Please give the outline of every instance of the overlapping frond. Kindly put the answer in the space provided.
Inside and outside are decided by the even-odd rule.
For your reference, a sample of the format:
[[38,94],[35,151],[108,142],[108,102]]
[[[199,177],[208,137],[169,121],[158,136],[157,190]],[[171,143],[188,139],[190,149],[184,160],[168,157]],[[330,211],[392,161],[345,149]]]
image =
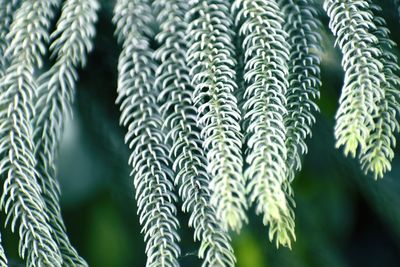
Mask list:
[[384,87],[385,81],[385,77],[381,60],[382,52],[378,44],[378,38],[372,33],[376,30],[376,26],[373,20],[373,15],[368,2],[364,0],[341,1],[329,0],[324,1],[324,7],[330,19],[329,25],[336,38],[336,44],[338,44],[343,54],[342,65],[345,71],[345,80],[340,100],[340,105],[336,117],[335,135],[337,142],[337,147],[344,147],[344,153],[354,156],[360,151],[365,151],[367,148],[367,141],[370,137],[371,133],[375,127],[374,119],[379,111],[379,104],[385,96]]
[[79,256],[68,240],[59,204],[59,186],[56,177],[56,169],[55,162],[66,116],[71,115],[71,108],[75,93],[75,85],[77,78],[77,66],[85,66],[87,54],[93,49],[93,40],[95,33],[95,24],[97,20],[96,12],[99,7],[97,0],[67,0],[63,6],[62,12],[55,31],[51,37],[53,41],[51,46],[52,56],[56,58],[56,63],[38,79],[38,97],[35,103],[35,110],[37,114],[34,119],[34,126],[35,156],[37,160],[36,168],[39,174],[38,179],[42,189],[50,224],[55,232],[54,237],[60,248],[64,263],[68,266],[87,266],[86,262]]
[[21,6],[15,14],[14,19],[7,37],[9,45],[4,56],[9,58],[10,64],[0,82],[0,153],[1,157],[0,164],[0,175],[5,178],[3,193],[1,197],[1,208],[6,212],[6,223],[10,224],[13,232],[19,223],[18,231],[20,236],[19,254],[27,260],[27,266],[62,266],[62,260],[58,247],[52,236],[52,231],[47,221],[49,216],[44,212],[45,204],[41,195],[41,190],[37,182],[36,161],[34,154],[34,149],[31,120],[34,113],[32,102],[35,94],[36,86],[34,75],[35,68],[42,63],[41,56],[46,51],[45,47],[49,38],[48,32],[53,14],[53,9],[59,4],[59,0],[28,0],[23,2]]
[[178,224],[174,202],[176,198],[173,192],[172,172],[169,167],[170,163],[168,152],[169,148],[164,144],[165,136],[161,129],[162,122],[157,103],[157,88],[154,84],[156,68],[152,52],[149,46],[149,39],[144,33],[152,33],[146,24],[146,20],[153,20],[149,3],[145,0],[119,0],[115,8],[114,21],[117,27],[117,32],[123,47],[119,60],[118,98],[116,102],[120,104],[121,114],[120,123],[128,128],[125,139],[132,151],[129,161],[133,168],[135,193],[140,221],[146,242],[147,266],[161,267],[179,266],[177,259],[181,253],[178,245],[179,237],[177,233]]
[[256,212],[263,215],[263,221],[265,225],[269,225],[269,236],[271,240],[276,238],[276,244],[290,247],[291,241],[294,237],[294,214],[290,205],[290,196],[284,191],[284,185],[289,186],[287,182],[287,151],[285,143],[286,131],[284,117],[287,113],[286,104],[286,93],[288,85],[287,77],[288,73],[289,46],[286,34],[283,30],[283,16],[276,1],[248,0],[237,0],[234,5],[237,15],[237,24],[241,23],[240,34],[244,36],[243,46],[245,53],[245,72],[244,76],[247,85],[245,96],[246,101],[244,105],[245,113],[244,118],[249,120],[247,141],[248,149],[246,159],[249,166],[245,174],[249,182],[247,189],[252,203],[256,203]]
[[179,195],[183,201],[183,211],[191,213],[190,224],[195,230],[195,239],[201,242],[199,257],[204,259],[202,266],[234,266],[235,259],[228,234],[222,229],[216,217],[215,210],[209,203],[210,196],[209,185],[210,178],[207,172],[207,160],[203,152],[201,134],[196,121],[197,110],[193,103],[192,97],[194,89],[190,83],[189,68],[186,63],[187,44],[185,40],[187,24],[184,18],[188,8],[187,0],[173,0],[169,1],[155,0],[154,6],[158,14],[157,19],[161,26],[161,31],[157,36],[157,40],[161,45],[155,55],[157,60],[162,62],[157,70],[155,84],[161,93],[160,98],[163,104],[161,109],[164,120],[164,129],[168,130],[167,141],[173,145],[169,155],[174,159],[173,169],[176,173],[175,184],[179,186]]
[[1,232],[0,235],[0,267],[6,267],[8,266],[7,262],[8,263],[3,246],[2,247]]
[[385,76],[385,83],[381,85],[384,90],[384,96],[378,104],[379,111],[374,119],[375,126],[369,137],[366,141],[366,148],[361,155],[360,160],[364,171],[373,173],[376,178],[382,178],[384,174],[391,169],[391,162],[394,156],[394,149],[396,145],[396,140],[395,133],[399,131],[398,115],[400,111],[400,68],[398,64],[398,58],[394,51],[396,46],[395,42],[390,39],[388,30],[384,18],[379,15],[381,8],[370,1],[368,1],[374,14],[373,20],[377,28],[372,33],[378,38],[378,44],[382,54],[380,60],[383,65],[383,73]]
[[192,84],[195,88],[193,98],[198,111],[198,123],[202,128],[201,135],[204,140],[203,147],[207,152],[208,166],[207,170],[212,178],[210,183],[211,195],[211,203],[216,209],[217,218],[221,220],[224,229],[233,229],[237,231],[241,229],[243,222],[247,222],[245,211],[247,204],[245,196],[245,181],[242,171],[243,166],[241,149],[242,145],[242,137],[239,124],[240,114],[234,92],[237,88],[235,73],[236,62],[233,41],[233,24],[230,14],[230,1],[218,0],[197,0],[192,2],[188,14],[190,21],[187,33],[189,40],[189,47],[187,55],[187,60],[191,69]]
[[321,26],[315,6],[314,0],[278,0],[285,17],[284,30],[289,34],[290,54],[288,65],[289,71],[289,75],[288,79],[289,85],[286,95],[287,103],[287,116],[285,116],[287,157],[288,171],[290,180],[294,180],[295,173],[301,169],[301,156],[307,152],[307,145],[305,141],[307,137],[311,136],[311,129],[315,121],[314,112],[319,111],[315,101],[319,96],[319,86],[321,85],[320,74],[320,57],[321,52],[320,43],[321,39],[320,32]]

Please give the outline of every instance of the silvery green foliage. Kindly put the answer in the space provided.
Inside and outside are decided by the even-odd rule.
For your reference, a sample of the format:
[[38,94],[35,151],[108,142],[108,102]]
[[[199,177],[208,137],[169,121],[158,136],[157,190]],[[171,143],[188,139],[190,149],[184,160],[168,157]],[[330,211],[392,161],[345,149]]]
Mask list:
[[25,0],[16,13],[7,38],[9,45],[5,53],[5,57],[9,58],[10,63],[0,82],[0,153],[1,157],[0,164],[0,176],[5,179],[3,192],[0,202],[2,210],[6,213],[6,223],[11,225],[12,232],[18,227],[18,232],[20,237],[19,252],[22,257],[26,258],[27,266],[62,266],[62,259],[58,247],[52,236],[52,231],[48,223],[48,215],[44,212],[45,205],[37,179],[37,173],[35,169],[36,163],[32,133],[31,119],[34,115],[33,103],[36,87],[34,76],[35,67],[42,65],[41,55],[46,51],[46,44],[49,38],[48,33],[50,22],[54,15],[53,10],[60,2],[56,0]]
[[161,92],[160,97],[163,103],[161,108],[163,117],[165,121],[164,126],[168,133],[167,140],[172,146],[170,157],[174,159],[173,169],[176,173],[175,184],[179,186],[179,195],[183,201],[183,211],[191,213],[190,220],[190,225],[195,231],[194,239],[201,242],[199,257],[204,259],[202,266],[234,266],[235,259],[228,234],[221,228],[215,214],[215,209],[209,204],[210,192],[208,187],[210,178],[207,172],[207,160],[203,151],[200,130],[197,126],[196,119],[197,110],[193,103],[192,97],[194,89],[190,84],[189,69],[186,64],[185,55],[187,51],[187,44],[185,39],[187,24],[184,18],[189,6],[186,0],[173,0],[169,1],[155,0],[154,6],[158,14],[157,19],[161,26],[161,31],[157,36],[157,40],[161,45],[155,55],[156,59],[162,63],[157,69],[155,84]]
[[378,38],[373,33],[376,29],[369,3],[364,0],[341,1],[331,0],[324,1],[324,7],[330,19],[329,25],[336,38],[336,44],[338,44],[343,54],[342,64],[345,71],[345,79],[339,106],[336,117],[335,135],[337,142],[337,147],[344,147],[344,153],[354,156],[360,151],[364,152],[367,148],[367,141],[374,130],[375,126],[374,118],[379,115],[379,104],[385,96],[384,86],[385,82],[385,77],[381,60],[382,56],[382,52],[378,45]]
[[7,65],[7,61],[5,55],[4,57],[5,50],[6,50],[8,46],[7,39],[6,37],[9,31],[10,26],[12,22],[12,18],[15,11],[19,6],[21,1],[19,0],[0,0],[0,79],[3,75]]
[[[180,254],[174,190],[175,185],[183,202],[183,211],[190,213],[189,225],[194,228],[194,239],[200,241],[199,257],[203,259],[203,266],[234,266],[235,260],[227,229],[238,231],[247,220],[245,212],[247,206],[246,191],[269,230],[269,237],[279,245],[290,246],[294,238],[294,204],[291,182],[301,166],[301,157],[307,150],[305,139],[311,135],[311,128],[315,121],[313,113],[318,110],[314,102],[319,96],[319,23],[313,0],[234,0],[233,9],[229,0],[117,0],[114,17],[118,38],[123,48],[119,59],[118,102],[121,107],[121,124],[127,127],[126,141],[132,151],[129,162],[132,166],[140,221],[146,242],[147,266],[176,267]],[[5,179],[0,205],[13,231],[18,227],[20,238],[20,255],[27,260],[27,266],[88,266],[69,243],[59,207],[59,188],[56,178],[55,161],[65,118],[71,114],[78,68],[85,65],[88,54],[93,48],[98,0],[66,0],[54,33],[50,37],[48,32],[54,15],[53,10],[62,0],[0,0],[0,176]],[[345,154],[358,155],[364,171],[381,178],[391,167],[395,144],[395,132],[399,131],[400,85],[398,60],[384,19],[379,16],[380,8],[370,0],[325,0],[324,7],[330,19],[330,27],[342,52],[345,81],[338,112],[335,133],[338,147],[344,147]],[[49,40],[55,64],[36,81],[35,73],[42,65],[42,58]],[[250,165],[243,176],[242,141],[247,141],[246,162]],[[240,115],[236,96],[243,97],[244,117]],[[4,251],[0,244],[0,266],[7,266]],[[239,29],[239,37],[234,31],[231,7]],[[243,41],[241,50],[233,46],[235,42]],[[241,121],[247,134],[243,137],[239,125]]]
[[237,105],[237,101],[233,93],[237,89],[235,68],[236,62],[233,40],[233,24],[230,14],[230,2],[223,0],[192,0],[190,4],[190,10],[187,15],[190,21],[187,33],[189,40],[189,47],[187,55],[187,60],[191,69],[190,73],[192,84],[195,88],[193,99],[198,111],[198,123],[202,128],[201,135],[204,140],[203,146],[207,153],[208,165],[207,170],[212,178],[210,183],[211,195],[210,203],[215,207],[217,216],[222,222],[223,229],[232,229],[237,231],[241,229],[243,222],[247,222],[245,211],[247,204],[245,193],[245,181],[242,171],[243,166],[241,149],[242,145],[242,135],[240,131],[239,121],[241,117]]
[[35,110],[37,114],[34,119],[34,126],[35,156],[37,160],[38,181],[42,189],[50,224],[53,228],[55,240],[60,248],[64,264],[68,266],[87,266],[86,262],[79,256],[68,240],[59,204],[59,186],[56,177],[56,170],[55,161],[59,144],[61,139],[65,117],[72,114],[71,108],[75,93],[75,85],[77,78],[77,66],[85,66],[87,54],[93,49],[93,39],[95,35],[95,24],[97,20],[96,12],[99,7],[97,0],[67,0],[63,6],[61,16],[51,37],[52,41],[51,47],[52,55],[56,60],[55,64],[39,78],[38,96],[35,102]]
[[307,137],[311,136],[311,129],[315,121],[314,113],[319,110],[314,100],[319,99],[319,88],[321,84],[320,75],[320,58],[321,50],[320,43],[321,39],[320,32],[321,26],[315,6],[314,0],[278,0],[281,8],[285,15],[284,30],[289,34],[290,54],[288,65],[289,71],[289,75],[288,79],[289,85],[286,95],[288,112],[285,118],[285,123],[287,130],[286,136],[287,158],[288,169],[290,181],[294,179],[296,172],[301,169],[301,156],[307,152],[307,145],[305,141]]
[[269,226],[269,237],[272,241],[275,237],[277,246],[281,245],[290,247],[292,239],[294,239],[294,213],[290,205],[290,195],[285,192],[284,186],[291,186],[287,182],[287,151],[285,143],[286,131],[284,117],[287,113],[286,104],[286,95],[288,84],[287,78],[288,74],[289,45],[286,34],[283,29],[283,16],[276,1],[252,0],[235,0],[234,7],[237,12],[237,22],[240,26],[240,34],[244,37],[243,48],[245,55],[245,72],[244,76],[247,86],[244,97],[246,101],[244,105],[245,114],[244,118],[249,120],[247,142],[248,148],[246,160],[249,166],[245,173],[249,182],[247,189],[251,202],[256,204],[256,212],[263,215],[263,223]]
[[378,104],[378,113],[374,120],[375,126],[366,142],[366,149],[362,153],[360,160],[364,171],[373,173],[376,178],[382,178],[384,174],[391,169],[391,162],[394,156],[394,148],[396,144],[395,132],[399,132],[399,123],[397,119],[400,111],[400,77],[399,79],[400,68],[398,64],[398,58],[394,50],[396,46],[395,42],[390,39],[385,20],[379,16],[382,8],[368,1],[374,13],[373,20],[377,28],[372,32],[378,39],[378,44],[382,54],[380,60],[383,65],[383,72],[385,76],[385,83],[381,86],[384,90],[384,97]]
[[7,265],[8,267],[7,260],[4,249],[2,245],[1,238],[1,232],[0,234],[0,267],[7,267]]
[[344,54],[343,64],[346,72],[345,85],[337,118],[336,135],[338,139],[338,146],[345,145],[345,153],[356,154],[358,147],[361,165],[364,171],[373,173],[375,178],[383,177],[384,173],[391,169],[391,161],[394,156],[394,149],[396,141],[395,134],[399,129],[397,118],[399,111],[399,87],[400,83],[397,57],[393,50],[395,44],[389,37],[389,33],[384,19],[378,15],[381,8],[369,0],[347,2],[339,4],[331,1],[326,1],[324,7],[331,19],[330,24],[332,30],[337,36],[337,41]]
[[162,267],[179,266],[177,259],[181,253],[178,244],[179,238],[177,231],[179,226],[176,216],[176,208],[174,204],[176,198],[173,192],[172,172],[169,167],[170,163],[168,152],[169,148],[164,144],[165,136],[161,129],[162,122],[156,97],[159,93],[154,83],[156,68],[149,45],[149,39],[146,33],[151,33],[148,22],[154,21],[148,1],[144,0],[119,0],[116,5],[115,10],[114,22],[117,27],[117,33],[123,47],[119,60],[118,97],[117,101],[120,105],[121,113],[120,123],[128,128],[125,139],[132,151],[129,161],[133,168],[135,193],[140,221],[146,242],[147,266],[152,267],[158,266]]

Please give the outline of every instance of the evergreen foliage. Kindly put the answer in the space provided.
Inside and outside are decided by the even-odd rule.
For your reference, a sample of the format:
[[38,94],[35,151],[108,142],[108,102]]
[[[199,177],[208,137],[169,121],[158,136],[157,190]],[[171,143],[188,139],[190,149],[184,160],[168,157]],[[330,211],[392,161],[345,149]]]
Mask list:
[[286,34],[283,30],[283,15],[276,1],[249,1],[235,1],[235,7],[238,11],[237,21],[241,23],[240,34],[244,37],[243,46],[245,53],[245,69],[244,78],[248,86],[245,92],[244,119],[248,119],[249,123],[247,131],[248,135],[247,140],[248,150],[246,160],[249,166],[245,173],[248,184],[247,190],[250,195],[250,202],[257,203],[256,212],[263,214],[263,222],[270,227],[269,231],[270,239],[277,238],[277,245],[281,244],[290,246],[290,239],[294,237],[294,214],[290,207],[283,187],[287,177],[287,151],[285,143],[286,131],[284,117],[287,113],[286,104],[286,93],[288,85],[287,77],[288,73],[289,46]]
[[12,18],[15,11],[19,6],[21,1],[19,0],[1,0],[0,3],[0,76],[1,78],[4,74],[4,73],[7,63],[6,57],[4,55],[8,45],[7,39],[7,35],[9,31],[13,18]]
[[[180,264],[181,254],[177,208],[182,201],[182,211],[190,214],[189,225],[194,230],[194,240],[199,242],[198,256],[204,266],[234,266],[236,261],[229,234],[230,229],[239,232],[248,221],[247,209],[254,205],[269,233],[269,239],[278,246],[290,247],[295,238],[295,200],[291,184],[302,165],[302,157],[308,152],[306,139],[311,136],[319,96],[322,27],[317,0],[116,0],[113,21],[116,28],[116,38],[122,48],[118,64],[117,104],[120,108],[120,123],[126,130],[125,141],[131,152],[130,158],[139,220],[146,244],[147,267],[174,267]],[[57,178],[56,161],[66,119],[72,115],[79,68],[86,66],[87,56],[94,48],[95,26],[100,6],[98,0],[0,0],[0,175],[3,186],[0,202],[1,209],[6,215],[6,224],[19,234],[19,253],[28,266],[88,266],[69,241],[60,206],[60,190]],[[380,6],[374,0],[324,0],[322,7],[329,19],[329,26],[343,55],[344,83],[337,113],[335,130],[336,146],[359,160],[362,169],[378,178],[390,171],[396,144],[396,134],[399,130],[400,94],[400,69],[395,49]],[[0,239],[0,267],[8,265]],[[47,49],[50,53],[49,68],[43,64]]]
[[335,133],[338,147],[344,146],[344,154],[350,154],[355,157],[358,149],[362,151],[366,150],[366,141],[369,137],[374,126],[374,118],[378,111],[378,104],[384,97],[384,91],[381,87],[385,80],[383,72],[383,65],[379,59],[382,54],[381,50],[377,46],[378,38],[369,30],[377,28],[372,19],[374,18],[367,2],[358,0],[341,2],[330,0],[325,1],[324,7],[330,19],[330,27],[332,31],[336,36],[337,43],[341,49],[343,54],[342,64],[345,71],[345,81],[340,101],[340,105],[337,114],[337,124],[335,128]]
[[379,108],[377,117],[375,119],[375,128],[367,140],[366,146],[366,150],[362,152],[361,160],[362,168],[367,172],[371,172],[377,177],[382,178],[384,174],[391,169],[391,162],[394,156],[394,149],[396,145],[396,140],[395,133],[399,131],[399,124],[397,119],[400,109],[400,83],[398,58],[393,49],[396,45],[389,37],[389,30],[387,29],[385,20],[380,15],[381,8],[377,5],[369,1],[373,15],[373,21],[376,26],[374,33],[378,40],[377,46],[381,49],[382,53],[380,60],[383,65],[383,73],[385,76],[385,82],[382,86],[384,90],[385,96],[379,103]]
[[37,180],[38,176],[36,169],[36,159],[34,155],[34,146],[31,121],[34,114],[33,101],[36,91],[36,84],[34,74],[36,66],[42,66],[41,55],[45,53],[48,37],[48,29],[54,13],[53,8],[59,5],[58,1],[42,0],[29,0],[24,2],[15,14],[7,37],[9,45],[4,55],[10,61],[0,82],[1,91],[0,102],[0,152],[1,156],[0,169],[0,175],[5,178],[0,204],[3,211],[7,214],[6,221],[14,232],[17,227],[20,238],[19,254],[26,259],[28,266],[62,266],[62,261],[59,249],[52,235],[52,230],[48,223],[48,215],[44,212],[45,204],[41,195],[41,190]]
[[74,97],[75,83],[78,77],[75,67],[86,65],[86,56],[93,48],[92,40],[95,34],[94,25],[97,19],[96,11],[99,3],[95,0],[68,0],[63,5],[62,12],[55,30],[51,35],[52,43],[50,47],[53,56],[56,60],[55,64],[46,72],[41,75],[38,80],[38,94],[35,104],[35,110],[37,114],[33,120],[34,127],[35,157],[37,161],[36,168],[38,172],[38,178],[46,205],[46,212],[49,217],[49,222],[54,231],[54,237],[61,251],[64,264],[71,266],[88,266],[85,262],[77,253],[68,240],[59,205],[59,186],[56,177],[56,170],[55,161],[59,144],[61,139],[65,117],[72,114],[71,108]]
[[155,54],[155,58],[162,63],[157,67],[155,84],[161,93],[159,98],[163,104],[161,110],[164,121],[163,127],[167,133],[166,141],[171,144],[170,156],[174,159],[173,170],[176,174],[175,183],[178,187],[178,193],[183,202],[183,211],[191,213],[189,225],[195,229],[194,239],[200,241],[199,257],[204,259],[203,266],[234,266],[235,259],[228,234],[221,229],[220,222],[216,216],[214,207],[209,205],[210,195],[209,185],[210,176],[207,172],[207,161],[202,146],[201,132],[196,122],[197,110],[192,99],[194,90],[190,82],[189,69],[185,62],[185,56],[188,50],[185,38],[187,26],[185,15],[189,8],[187,0],[180,0],[168,1],[158,0],[153,3],[158,14],[157,21],[161,26],[161,30],[156,39],[161,45]]
[[295,172],[301,170],[301,156],[307,152],[307,145],[305,141],[307,137],[311,136],[311,130],[315,120],[314,113],[319,110],[315,102],[319,97],[320,75],[320,59],[321,49],[320,44],[321,40],[320,31],[322,26],[318,18],[318,14],[315,5],[314,0],[281,0],[279,3],[284,14],[284,29],[287,33],[289,38],[288,40],[290,47],[290,55],[288,63],[288,81],[289,85],[286,93],[287,105],[287,115],[285,118],[285,125],[287,129],[286,148],[287,146],[287,162],[290,181],[294,180]]
[[208,170],[212,178],[210,185],[211,192],[211,203],[216,209],[216,216],[222,220],[224,230],[232,229],[239,232],[243,223],[248,221],[245,212],[247,205],[245,194],[245,179],[242,173],[243,166],[241,149],[242,145],[242,136],[239,123],[241,116],[234,93],[237,88],[235,77],[235,70],[236,62],[233,41],[233,23],[229,13],[230,9],[229,1],[219,0],[199,1],[191,1],[189,16],[191,20],[187,32],[189,39],[189,49],[187,53],[187,60],[191,70],[192,84],[195,88],[194,95],[194,103],[198,110],[198,123],[202,126],[201,135],[204,140],[203,147],[207,152]]
[[118,97],[117,102],[121,108],[120,123],[128,128],[125,139],[132,151],[129,161],[133,168],[134,182],[136,191],[135,195],[138,207],[139,219],[145,236],[147,260],[147,266],[178,266],[178,258],[181,252],[178,245],[179,237],[177,232],[179,224],[176,218],[175,194],[173,192],[173,184],[171,164],[168,154],[169,147],[164,143],[165,135],[162,131],[162,122],[156,98],[159,93],[155,84],[156,63],[152,56],[149,44],[151,36],[146,36],[146,33],[153,35],[152,30],[147,22],[154,20],[148,0],[137,0],[133,1],[119,0],[115,8],[115,15],[114,20],[117,27],[117,32],[123,48],[119,60]]
[[359,155],[362,168],[367,172],[372,172],[376,178],[383,177],[384,173],[391,169],[391,161],[394,155],[395,138],[394,134],[398,129],[397,115],[399,106],[399,68],[397,64],[397,56],[391,51],[395,44],[390,39],[385,20],[374,13],[380,10],[379,6],[369,1],[352,1],[340,3],[333,1],[326,1],[324,6],[330,18],[330,27],[337,38],[337,42],[343,53],[343,59],[342,64],[345,70],[345,82],[337,115],[337,124],[335,130],[338,147],[343,146],[345,154]]

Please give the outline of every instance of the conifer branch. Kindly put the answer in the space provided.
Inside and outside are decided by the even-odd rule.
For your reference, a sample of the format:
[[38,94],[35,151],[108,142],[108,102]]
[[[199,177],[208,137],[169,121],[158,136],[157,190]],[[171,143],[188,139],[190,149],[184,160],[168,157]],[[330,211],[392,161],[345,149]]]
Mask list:
[[15,14],[14,19],[7,37],[9,45],[4,56],[9,58],[10,64],[0,82],[1,91],[0,98],[0,175],[6,178],[0,202],[1,207],[6,213],[6,224],[10,224],[13,232],[19,223],[18,231],[20,236],[19,253],[22,258],[26,258],[27,266],[49,266],[62,267],[62,259],[57,245],[52,236],[52,231],[48,223],[48,216],[45,212],[45,205],[37,179],[37,173],[35,169],[36,161],[34,155],[34,149],[31,120],[34,116],[33,101],[36,92],[36,85],[34,77],[35,68],[42,65],[41,57],[46,51],[46,44],[49,38],[48,32],[53,15],[53,9],[59,5],[59,0],[28,0],[23,2],[21,6]]
[[380,60],[383,65],[383,72],[385,76],[385,82],[382,86],[385,95],[378,104],[378,114],[374,119],[375,123],[375,127],[366,142],[366,149],[362,154],[360,159],[363,170],[367,173],[372,172],[376,178],[382,178],[385,173],[391,169],[391,162],[394,156],[394,149],[396,145],[396,140],[395,133],[399,131],[398,115],[400,111],[400,68],[398,64],[398,58],[394,50],[396,46],[395,42],[390,39],[385,19],[379,15],[382,9],[371,1],[368,1],[373,11],[373,21],[377,27],[373,33],[378,39],[378,44],[382,52]]
[[189,47],[187,55],[187,60],[191,69],[192,84],[195,89],[193,97],[198,111],[198,123],[202,128],[201,135],[204,140],[203,147],[207,152],[208,166],[207,170],[212,178],[210,183],[211,195],[211,203],[216,209],[217,218],[221,220],[224,229],[232,229],[237,231],[241,229],[243,222],[247,222],[245,211],[247,204],[245,196],[245,181],[242,171],[243,166],[241,149],[242,145],[242,137],[239,124],[240,114],[234,92],[237,88],[235,68],[236,63],[232,29],[233,23],[230,14],[230,1],[218,0],[193,0],[188,14],[190,21],[187,33],[189,40]]
[[[301,158],[307,151],[306,139],[310,136],[318,108],[315,102],[319,98],[321,25],[313,0],[117,0],[113,17],[117,38],[122,47],[118,65],[117,103],[120,107],[120,124],[128,129],[124,139],[132,153],[128,161],[131,166],[139,219],[146,244],[147,267],[179,267],[180,254],[175,189],[183,203],[182,210],[190,214],[189,224],[194,230],[194,240],[200,243],[198,254],[203,267],[234,267],[235,259],[228,231],[232,229],[238,232],[247,221],[246,210],[249,204],[255,204],[256,213],[262,215],[264,224],[269,227],[269,239],[278,245],[290,247],[295,238],[294,194],[290,184],[301,169]],[[0,0],[0,176],[4,185],[0,198],[0,209],[5,212],[5,224],[19,234],[19,253],[29,267],[83,267],[89,265],[78,254],[68,239],[60,208],[60,193],[55,164],[66,118],[71,116],[79,68],[84,67],[89,53],[93,50],[99,0]],[[357,156],[364,172],[380,178],[391,169],[396,145],[396,135],[400,130],[400,70],[396,49],[380,7],[374,0],[324,0],[323,8],[329,17],[329,26],[343,55],[342,63],[345,78],[336,118],[335,135],[337,148],[343,148],[345,155]],[[35,80],[50,42],[52,66]],[[63,6],[55,31],[50,35],[49,31],[61,2]],[[8,265],[0,235],[0,267]],[[394,0],[400,14],[400,0]]]
[[8,63],[6,58],[4,54],[8,46],[7,37],[13,18],[13,16],[15,12],[20,5],[21,0],[0,0],[0,78],[4,75],[4,71],[5,71]]
[[288,112],[285,118],[285,125],[287,129],[286,137],[287,157],[288,169],[290,181],[292,181],[297,171],[301,170],[301,156],[307,152],[307,145],[305,141],[307,137],[311,136],[311,129],[315,121],[314,113],[319,110],[315,102],[319,97],[319,88],[321,84],[320,75],[320,59],[321,49],[320,45],[321,39],[320,33],[321,23],[318,18],[317,12],[314,6],[314,0],[280,0],[279,3],[285,16],[284,31],[289,34],[290,54],[288,66],[289,70],[289,75],[288,79],[289,85],[286,95]]
[[117,27],[117,33],[122,44],[123,48],[119,61],[118,97],[117,102],[120,106],[121,112],[120,123],[129,128],[125,138],[132,152],[129,162],[133,166],[134,183],[136,191],[135,195],[138,207],[138,211],[146,244],[147,267],[172,267],[179,266],[178,259],[180,252],[178,244],[179,238],[177,231],[179,225],[176,215],[176,208],[174,204],[176,198],[173,192],[172,172],[169,167],[170,163],[168,152],[169,148],[164,144],[165,136],[161,129],[162,123],[156,98],[157,89],[154,84],[156,65],[153,59],[153,54],[149,46],[149,40],[144,33],[151,33],[149,26],[145,24],[146,20],[153,20],[148,0],[119,0],[115,8],[114,22]]
[[290,206],[290,195],[285,193],[284,186],[291,186],[287,182],[287,169],[286,165],[287,151],[285,144],[286,130],[284,123],[284,117],[287,113],[286,106],[286,93],[288,85],[287,77],[288,73],[289,46],[286,34],[283,30],[283,16],[276,1],[248,0],[237,0],[234,5],[237,15],[237,24],[241,25],[240,34],[244,37],[243,46],[245,53],[245,72],[244,77],[247,85],[245,96],[246,101],[244,105],[245,112],[244,119],[249,119],[247,140],[248,148],[246,162],[250,165],[245,174],[249,182],[247,189],[252,203],[256,202],[256,212],[263,215],[263,223],[269,226],[269,240],[276,238],[276,244],[290,247],[292,238],[294,240],[294,213]]
[[157,39],[161,46],[156,52],[156,59],[161,62],[157,70],[155,83],[161,93],[159,98],[164,102],[161,108],[164,121],[164,129],[169,129],[166,140],[173,145],[169,155],[174,159],[173,169],[176,173],[175,184],[179,186],[179,195],[183,202],[183,211],[191,213],[190,224],[195,230],[194,238],[201,242],[199,257],[204,259],[202,267],[234,266],[235,259],[228,234],[222,229],[216,217],[215,210],[209,203],[210,196],[209,185],[210,178],[207,172],[207,160],[203,152],[201,134],[196,122],[197,109],[193,104],[192,98],[194,89],[190,84],[189,68],[186,63],[187,44],[185,40],[187,24],[184,18],[188,10],[187,0],[173,0],[169,1],[157,0],[153,3],[158,14],[157,19],[161,26],[161,32],[157,35]]
[[80,257],[68,239],[59,204],[60,193],[58,181],[56,179],[56,169],[55,162],[66,116],[72,115],[72,105],[75,93],[75,83],[78,78],[77,71],[78,66],[85,66],[87,55],[93,48],[93,39],[95,35],[95,24],[97,20],[96,12],[99,7],[97,0],[68,0],[64,3],[62,12],[55,31],[51,37],[53,41],[51,47],[53,57],[57,58],[55,65],[39,78],[38,97],[35,103],[35,109],[37,114],[34,119],[34,126],[35,156],[37,160],[36,168],[39,174],[38,179],[42,189],[50,224],[55,232],[54,237],[60,248],[64,263],[68,266],[87,266],[86,262]]
[[363,0],[342,1],[330,0],[324,1],[324,7],[330,19],[329,25],[336,38],[336,44],[338,44],[343,54],[342,65],[345,71],[345,79],[342,94],[339,101],[340,105],[336,117],[335,135],[337,140],[336,147],[344,147],[344,154],[350,154],[354,157],[359,151],[364,152],[367,148],[367,141],[370,137],[371,133],[375,127],[374,119],[379,111],[379,104],[385,96],[384,88],[385,80],[383,69],[383,65],[380,60],[382,53],[378,43],[378,38],[373,33],[376,28],[370,6],[367,1]]

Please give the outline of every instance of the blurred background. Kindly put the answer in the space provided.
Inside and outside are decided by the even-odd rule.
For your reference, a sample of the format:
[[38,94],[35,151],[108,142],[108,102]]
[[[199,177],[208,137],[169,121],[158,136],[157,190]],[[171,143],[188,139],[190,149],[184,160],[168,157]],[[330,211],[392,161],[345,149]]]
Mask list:
[[[239,235],[232,234],[238,267],[391,267],[400,266],[400,153],[397,147],[392,171],[382,180],[376,181],[360,172],[357,161],[343,157],[342,152],[335,149],[333,136],[334,118],[343,78],[340,62],[341,58],[339,51],[333,47],[334,39],[326,27],[323,33],[322,77],[323,83],[319,105],[321,111],[318,115],[312,138],[308,141],[309,153],[304,158],[304,167],[294,182],[296,209],[296,230],[297,240],[291,250],[284,248],[276,249],[275,245],[268,241],[267,230],[262,224],[260,217],[254,215],[254,209],[249,210],[250,222]],[[103,0],[100,19],[97,25],[98,33],[95,43],[95,50],[90,56],[88,66],[80,72],[74,118],[67,122],[58,164],[62,193],[62,210],[71,241],[92,267],[112,267],[145,266],[145,249],[136,212],[132,180],[129,176],[130,168],[127,163],[129,152],[123,142],[124,130],[118,124],[119,111],[115,103],[118,54],[120,50],[113,36],[114,28],[111,22],[113,1]],[[181,225],[182,251],[181,266],[200,266],[201,262],[196,257],[198,245],[192,242],[192,231],[187,227],[188,215],[179,214]],[[385,9],[385,16],[392,32],[392,38],[400,44],[400,21],[392,0],[380,1]],[[23,266],[18,257],[16,236],[4,230],[3,239],[12,266]],[[328,21],[321,11],[321,19],[326,26]]]

